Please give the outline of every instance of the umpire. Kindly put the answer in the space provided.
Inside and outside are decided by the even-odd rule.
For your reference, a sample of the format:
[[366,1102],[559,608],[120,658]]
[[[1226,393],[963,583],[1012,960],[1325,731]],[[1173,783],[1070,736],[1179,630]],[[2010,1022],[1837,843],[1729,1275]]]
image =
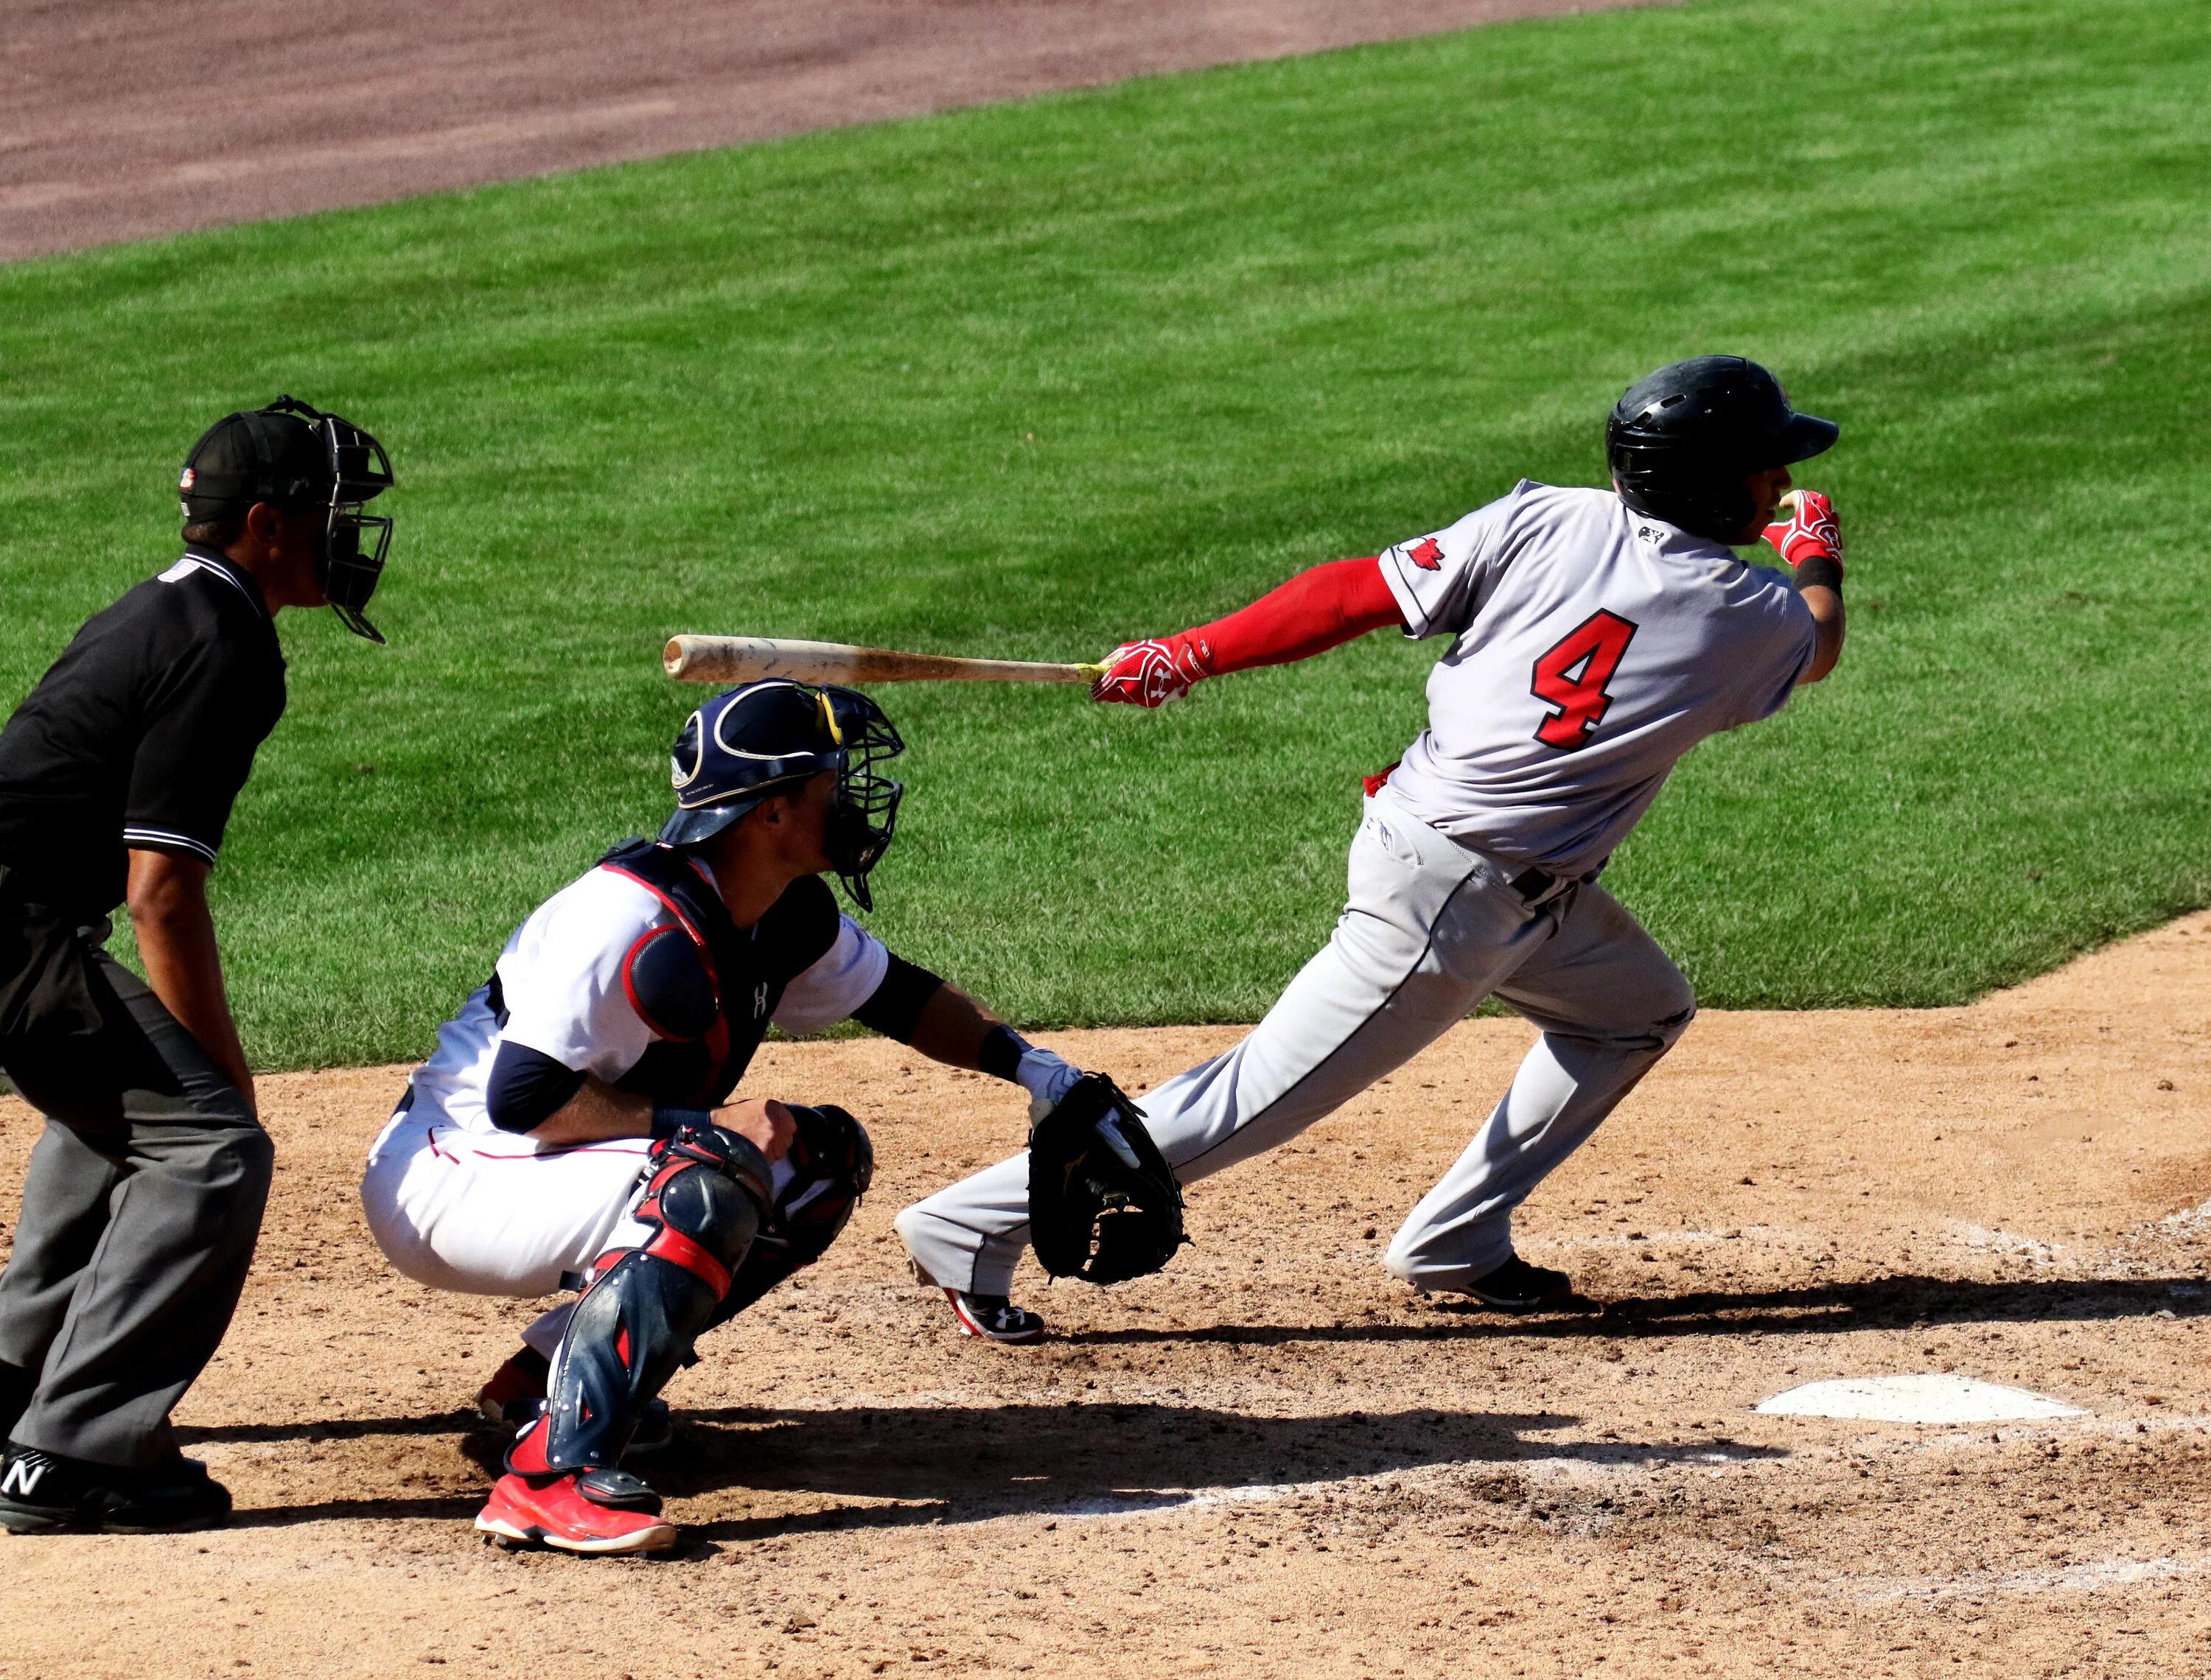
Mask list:
[[[229,1493],[177,1450],[168,1414],[215,1351],[236,1307],[257,1240],[271,1175],[272,1145],[257,1121],[252,1081],[227,1004],[205,888],[234,799],[286,704],[285,666],[272,619],[282,607],[330,605],[356,634],[383,641],[361,613],[380,575],[391,525],[362,506],[393,482],[385,451],[360,427],[290,398],[218,420],[194,445],[180,478],[185,555],[89,619],[0,732],[0,1064],[47,1121],[31,1157],[12,1255],[0,1281],[0,1526],[20,1533],[70,1528],[136,1532],[209,1527],[229,1514]],[[142,982],[105,952],[109,911],[127,901],[146,976]]]

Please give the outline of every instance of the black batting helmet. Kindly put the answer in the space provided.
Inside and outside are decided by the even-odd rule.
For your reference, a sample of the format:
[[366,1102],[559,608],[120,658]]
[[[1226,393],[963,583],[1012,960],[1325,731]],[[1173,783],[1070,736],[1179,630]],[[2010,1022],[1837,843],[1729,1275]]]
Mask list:
[[1735,356],[1703,356],[1668,365],[1633,384],[1612,409],[1606,429],[1609,468],[1628,506],[1695,534],[1722,541],[1732,541],[1757,511],[1744,480],[1749,474],[1820,455],[1837,441],[1839,427],[1832,421],[1794,411],[1776,377],[1757,363]]

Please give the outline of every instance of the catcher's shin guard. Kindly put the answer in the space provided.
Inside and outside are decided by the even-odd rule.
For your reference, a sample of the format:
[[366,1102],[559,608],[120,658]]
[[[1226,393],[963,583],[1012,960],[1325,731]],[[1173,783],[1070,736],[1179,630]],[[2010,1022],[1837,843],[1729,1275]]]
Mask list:
[[633,1216],[658,1229],[643,1247],[611,1251],[599,1259],[551,1366],[544,1411],[518,1436],[507,1456],[506,1468],[528,1478],[575,1470],[613,1470],[629,1445],[640,1412],[689,1354],[696,1335],[712,1323],[760,1229],[771,1200],[769,1163],[751,1142],[716,1127],[686,1128],[652,1148],[650,1178]]
[[726,1321],[799,1269],[817,1260],[844,1228],[872,1181],[874,1161],[871,1142],[864,1128],[848,1111],[833,1105],[811,1106],[789,1105],[797,1129],[788,1157],[794,1175],[772,1207],[767,1222],[736,1273],[729,1293],[714,1315],[712,1325]]

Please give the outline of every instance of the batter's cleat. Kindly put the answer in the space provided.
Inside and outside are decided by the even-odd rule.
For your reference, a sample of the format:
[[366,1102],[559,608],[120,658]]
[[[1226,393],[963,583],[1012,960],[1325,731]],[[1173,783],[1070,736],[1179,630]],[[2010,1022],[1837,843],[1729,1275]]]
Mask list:
[[677,1530],[660,1515],[659,1499],[637,1478],[621,1472],[594,1471],[537,1478],[510,1472],[500,1478],[474,1526],[494,1543],[511,1549],[534,1544],[585,1555],[620,1555],[668,1550],[676,1544]]
[[1020,1345],[1037,1342],[1044,1337],[1045,1324],[1041,1316],[1013,1305],[1007,1296],[970,1294],[947,1288],[943,1291],[952,1307],[961,1333],[1003,1345]]
[[[526,1345],[496,1370],[475,1397],[478,1411],[493,1423],[517,1429],[536,1417],[546,1396],[549,1362]],[[671,1411],[666,1400],[656,1397],[643,1406],[627,1453],[643,1455],[664,1450],[675,1442],[675,1429]]]
[[1461,1291],[1494,1310],[1510,1313],[1528,1313],[1566,1308],[1577,1299],[1570,1278],[1562,1272],[1536,1266],[1514,1255],[1493,1271],[1463,1286]]
[[0,1527],[18,1534],[73,1532],[132,1534],[195,1532],[221,1526],[231,1514],[232,1501],[227,1490],[208,1477],[203,1464],[181,1457],[149,1469],[130,1469],[92,1463],[10,1442],[0,1464]]

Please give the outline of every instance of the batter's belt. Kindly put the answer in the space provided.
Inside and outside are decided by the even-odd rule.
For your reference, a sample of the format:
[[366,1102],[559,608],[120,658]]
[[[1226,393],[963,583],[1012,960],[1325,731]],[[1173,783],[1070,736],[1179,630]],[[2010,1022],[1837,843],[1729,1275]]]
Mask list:
[[1596,880],[1597,871],[1578,876],[1560,876],[1531,867],[1509,879],[1510,888],[1531,906],[1546,903],[1572,888]]

